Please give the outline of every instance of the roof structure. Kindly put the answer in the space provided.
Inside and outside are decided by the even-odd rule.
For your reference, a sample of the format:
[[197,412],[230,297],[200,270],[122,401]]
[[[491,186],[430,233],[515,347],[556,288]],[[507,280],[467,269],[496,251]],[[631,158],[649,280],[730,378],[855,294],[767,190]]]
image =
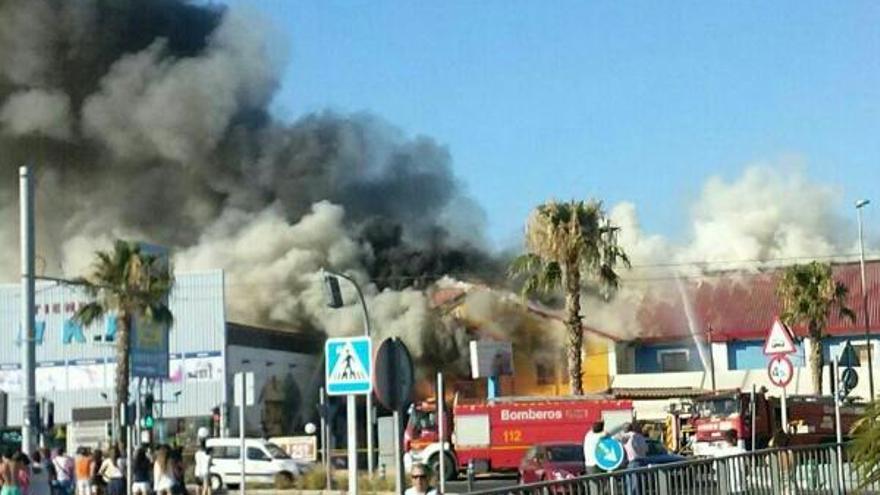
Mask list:
[[[781,310],[775,288],[783,270],[777,269],[762,273],[735,272],[707,276],[698,280],[684,281],[681,291],[671,283],[668,291],[659,290],[645,299],[637,310],[637,317],[643,329],[640,341],[665,341],[692,337],[686,315],[683,295],[689,298],[698,332],[715,342],[735,340],[763,340]],[[865,326],[861,290],[860,267],[858,262],[832,265],[834,278],[849,289],[846,305],[858,315],[854,322],[840,317],[836,311],[831,314],[826,332],[831,335],[850,335],[864,332]],[[866,262],[866,279],[869,314],[872,330],[880,329],[880,260]],[[804,337],[808,330],[803,327],[792,328],[797,337]]]

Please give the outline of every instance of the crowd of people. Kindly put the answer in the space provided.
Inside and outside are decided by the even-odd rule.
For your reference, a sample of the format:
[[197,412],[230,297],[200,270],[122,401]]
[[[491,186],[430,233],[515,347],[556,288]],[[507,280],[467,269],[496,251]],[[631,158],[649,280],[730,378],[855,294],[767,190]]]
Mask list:
[[[116,446],[105,450],[80,447],[72,457],[61,447],[53,450],[42,449],[29,456],[21,452],[4,452],[0,461],[0,495],[126,495],[128,468],[125,457]],[[133,454],[131,469],[131,489],[133,495],[182,495],[187,493],[184,476],[185,468],[182,449],[164,445],[149,449],[140,446]],[[199,495],[210,495],[210,457],[203,442],[201,450],[196,455],[196,475],[200,484]]]

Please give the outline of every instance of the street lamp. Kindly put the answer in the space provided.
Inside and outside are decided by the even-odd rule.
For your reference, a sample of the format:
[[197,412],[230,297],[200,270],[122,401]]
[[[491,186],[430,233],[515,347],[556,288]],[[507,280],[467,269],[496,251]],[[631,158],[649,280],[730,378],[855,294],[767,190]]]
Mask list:
[[[328,306],[335,309],[342,307],[343,303],[337,277],[348,281],[354,286],[362,309],[364,324],[364,335],[371,338],[371,326],[368,311],[362,291],[358,283],[351,277],[344,274],[324,269],[321,270],[327,297],[327,302]],[[366,395],[367,448],[367,464],[369,477],[372,478],[374,469],[373,452],[373,414],[372,393]]]
[[870,330],[869,311],[867,303],[867,298],[863,233],[862,212],[862,208],[870,204],[870,200],[866,199],[856,201],[855,206],[857,210],[860,256],[861,287],[862,295],[862,301],[865,323],[865,337],[867,350],[869,389],[869,399],[873,401],[874,395],[874,380],[873,369],[872,348],[870,338]]

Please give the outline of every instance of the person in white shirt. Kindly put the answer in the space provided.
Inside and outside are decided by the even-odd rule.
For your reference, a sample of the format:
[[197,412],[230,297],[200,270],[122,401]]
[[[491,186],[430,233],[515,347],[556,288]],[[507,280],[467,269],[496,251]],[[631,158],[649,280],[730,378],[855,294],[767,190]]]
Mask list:
[[585,436],[583,445],[585,466],[587,475],[599,474],[603,471],[597,466],[596,453],[596,449],[599,442],[605,435],[604,428],[604,420],[597,420],[592,426]]
[[211,460],[211,456],[206,444],[206,439],[202,439],[201,442],[200,448],[195,455],[195,464],[194,473],[199,484],[199,495],[212,495],[211,482],[211,475],[210,470]]
[[430,487],[429,470],[425,464],[417,463],[411,467],[410,475],[412,482],[412,486],[405,491],[404,495],[437,495],[437,491]]

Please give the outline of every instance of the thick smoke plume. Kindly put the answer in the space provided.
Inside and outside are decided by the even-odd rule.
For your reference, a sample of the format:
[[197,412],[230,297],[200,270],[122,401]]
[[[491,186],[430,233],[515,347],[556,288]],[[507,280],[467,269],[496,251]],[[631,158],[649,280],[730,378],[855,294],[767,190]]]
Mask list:
[[[586,323],[627,339],[652,334],[644,316],[638,310],[644,302],[679,305],[681,296],[677,282],[683,279],[685,288],[713,284],[721,277],[747,287],[749,275],[783,265],[814,259],[846,259],[858,251],[854,240],[855,226],[837,214],[842,198],[834,188],[809,181],[804,173],[804,163],[799,159],[785,157],[772,161],[748,165],[739,177],[729,180],[718,177],[710,178],[691,207],[688,237],[684,243],[676,244],[661,236],[644,234],[640,227],[635,205],[628,203],[617,204],[610,212],[612,223],[621,227],[619,240],[630,256],[634,268],[622,271],[622,288],[608,301],[590,297],[586,301]],[[680,325],[682,333],[689,327],[682,311]]]
[[424,335],[440,328],[421,289],[444,274],[475,274],[489,277],[498,272],[494,260],[482,250],[483,213],[452,176],[449,151],[428,137],[409,137],[372,115],[313,114],[289,124],[275,120],[267,110],[279,83],[284,56],[271,48],[281,45],[266,26],[233,10],[172,0],[102,2],[96,1],[7,0],[0,3],[0,171],[7,179],[0,186],[0,244],[8,249],[0,259],[0,275],[11,280],[17,272],[17,167],[30,162],[37,168],[39,269],[49,275],[80,275],[98,250],[117,237],[143,240],[173,248],[177,269],[225,268],[231,318],[249,322],[337,334],[362,332],[357,305],[338,312],[325,309],[319,272],[322,266],[351,273],[364,285],[378,335],[404,335],[419,359],[426,355]]

